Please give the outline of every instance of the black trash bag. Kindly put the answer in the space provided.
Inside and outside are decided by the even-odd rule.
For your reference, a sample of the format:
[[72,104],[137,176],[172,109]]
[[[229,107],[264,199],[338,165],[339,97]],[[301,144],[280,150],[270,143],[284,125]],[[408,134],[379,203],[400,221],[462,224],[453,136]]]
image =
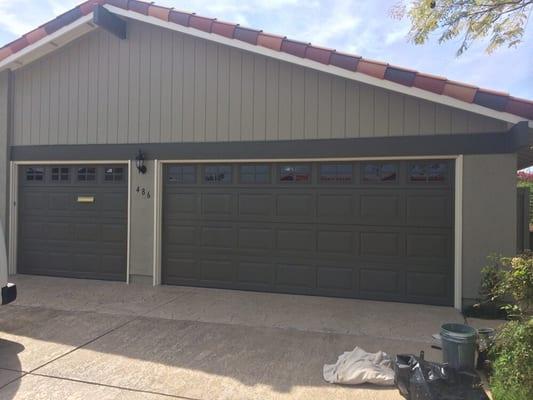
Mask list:
[[434,363],[412,355],[397,355],[394,363],[395,377],[395,383],[398,388],[401,395],[409,400],[489,400],[481,386],[480,377],[473,371],[458,371],[445,364]]

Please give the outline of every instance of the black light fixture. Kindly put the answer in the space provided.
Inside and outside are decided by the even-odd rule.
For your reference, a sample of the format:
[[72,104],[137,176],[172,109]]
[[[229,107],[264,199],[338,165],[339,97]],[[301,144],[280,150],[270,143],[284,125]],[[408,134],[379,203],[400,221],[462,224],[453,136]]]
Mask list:
[[145,158],[143,153],[140,148],[138,151],[138,153],[135,159],[136,166],[139,172],[139,173],[144,174],[146,173],[147,169],[144,163]]

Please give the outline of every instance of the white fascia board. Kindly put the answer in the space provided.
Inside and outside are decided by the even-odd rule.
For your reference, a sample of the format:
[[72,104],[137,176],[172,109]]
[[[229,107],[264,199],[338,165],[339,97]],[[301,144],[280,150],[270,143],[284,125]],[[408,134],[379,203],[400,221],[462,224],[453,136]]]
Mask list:
[[[46,36],[34,43],[9,56],[0,62],[0,71],[8,67],[14,70],[26,64],[24,63],[20,64],[16,62],[35,52],[46,49],[43,53],[43,55],[55,50],[62,45],[58,46],[54,46],[55,41],[59,41],[63,37],[76,32],[80,28],[84,28],[84,26],[92,21],[93,13],[90,13],[61,28],[51,34]],[[87,28],[81,31],[80,35],[88,32],[88,31],[96,29],[96,27],[87,25]],[[72,35],[72,40],[78,37],[78,35]]]
[[[111,12],[124,17],[154,25],[189,35],[265,56],[342,77],[348,79],[404,94],[437,103],[471,112],[515,124],[526,119],[516,115],[495,110],[472,103],[467,103],[447,96],[434,93],[414,87],[410,87],[386,80],[377,78],[357,72],[347,70],[331,65],[324,64],[308,59],[302,58],[283,52],[276,51],[262,46],[250,44],[240,40],[227,38],[217,34],[208,33],[197,29],[184,26],[132,11],[107,4],[103,6]],[[531,127],[533,125],[533,121],[529,121]]]

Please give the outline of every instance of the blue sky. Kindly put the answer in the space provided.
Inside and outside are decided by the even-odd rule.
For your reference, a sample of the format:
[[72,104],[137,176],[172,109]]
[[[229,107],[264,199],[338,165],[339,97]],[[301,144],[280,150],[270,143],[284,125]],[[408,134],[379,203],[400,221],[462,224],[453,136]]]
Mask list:
[[[454,41],[440,46],[434,36],[428,44],[419,47],[409,43],[406,38],[409,27],[408,20],[398,21],[390,17],[390,9],[399,0],[247,0],[243,1],[219,0],[154,0],[158,4],[228,21],[320,45],[405,67],[489,88],[508,92],[515,96],[533,99],[533,20],[529,25],[523,43],[517,48],[510,49],[502,48],[490,55],[485,53],[483,43],[474,46],[459,58],[454,55],[459,43]],[[80,3],[80,0],[0,0],[0,41],[2,45]]]

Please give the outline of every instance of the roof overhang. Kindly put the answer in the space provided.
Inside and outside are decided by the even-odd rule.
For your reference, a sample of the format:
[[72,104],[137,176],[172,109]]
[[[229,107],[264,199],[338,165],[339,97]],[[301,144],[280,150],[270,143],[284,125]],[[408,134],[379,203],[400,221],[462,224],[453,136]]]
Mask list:
[[46,55],[91,31],[98,28],[92,21],[94,16],[92,12],[59,29],[51,34],[46,36],[32,44],[11,55],[0,62],[0,71],[7,69],[15,70],[36,60]]
[[[266,47],[253,45],[240,40],[233,39],[170,22],[151,16],[120,8],[106,3],[103,7],[114,14],[119,16],[157,26],[246,51],[341,77],[421,99],[504,121],[512,125],[516,124],[527,119],[516,115],[482,106],[477,104],[464,102],[451,97],[434,93],[414,87],[407,86],[387,80],[380,79],[360,72],[351,71],[334,66],[270,49]],[[93,22],[93,13],[92,12],[80,18],[8,57],[0,62],[0,71],[6,69],[15,70],[47,54],[89,32],[98,28]],[[528,121],[529,128],[533,128],[533,121]]]

